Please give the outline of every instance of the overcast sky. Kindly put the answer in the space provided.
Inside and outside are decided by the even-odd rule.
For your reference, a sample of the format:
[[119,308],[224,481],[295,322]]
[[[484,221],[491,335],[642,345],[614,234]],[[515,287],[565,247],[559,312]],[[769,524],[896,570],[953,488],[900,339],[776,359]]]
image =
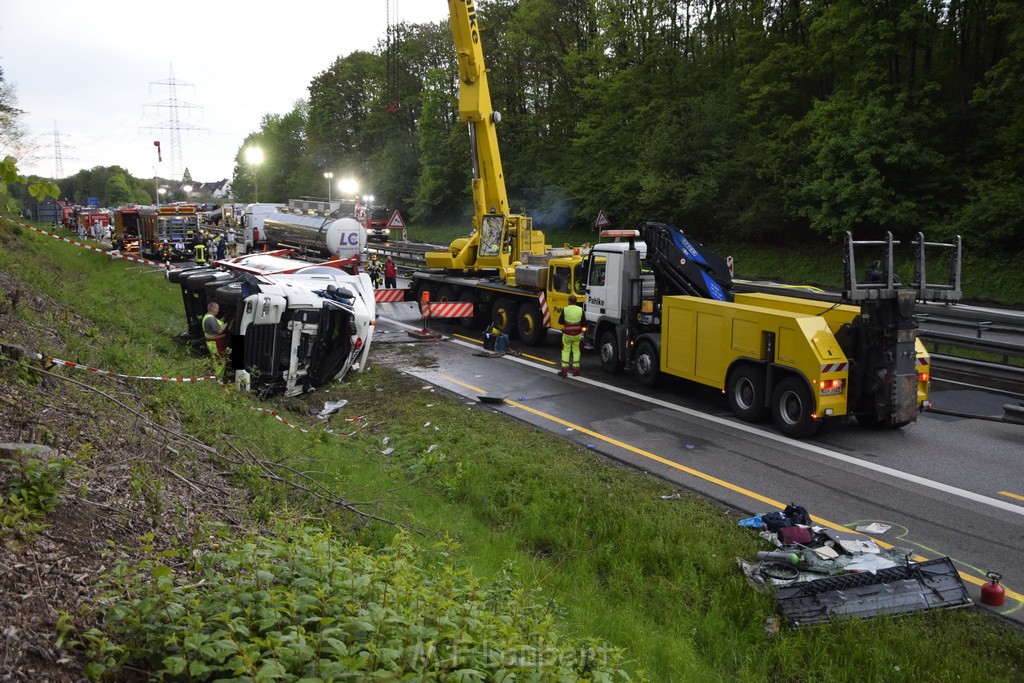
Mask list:
[[[54,141],[59,139],[64,177],[95,166],[121,165],[137,177],[179,177],[186,166],[195,182],[215,181],[231,177],[234,155],[246,136],[255,130],[266,113],[287,114],[298,99],[307,97],[310,79],[353,50],[370,50],[386,35],[387,7],[385,0],[288,0],[281,2],[222,0],[175,0],[170,2],[122,0],[0,0],[0,63],[7,81],[14,84],[19,108],[27,112],[23,120],[36,144],[36,159],[26,158],[18,165],[22,173],[53,177],[56,170]],[[449,16],[446,0],[390,0],[391,15],[409,23],[436,22]],[[169,89],[173,69],[183,164],[172,176],[171,107],[172,98]],[[160,140],[164,160],[159,165],[153,140]]]

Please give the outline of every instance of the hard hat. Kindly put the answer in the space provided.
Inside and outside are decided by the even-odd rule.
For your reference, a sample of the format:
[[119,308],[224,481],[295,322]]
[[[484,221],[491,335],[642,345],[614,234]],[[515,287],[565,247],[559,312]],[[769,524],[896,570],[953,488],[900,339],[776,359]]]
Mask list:
[[377,258],[376,254],[371,255],[371,261],[376,261],[377,259]]

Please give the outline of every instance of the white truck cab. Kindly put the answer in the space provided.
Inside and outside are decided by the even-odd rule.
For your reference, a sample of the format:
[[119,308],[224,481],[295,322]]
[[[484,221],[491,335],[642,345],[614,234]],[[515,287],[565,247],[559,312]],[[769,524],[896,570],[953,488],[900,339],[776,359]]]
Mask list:
[[242,241],[244,253],[248,253],[259,249],[267,239],[263,227],[263,222],[266,216],[282,208],[282,204],[276,203],[251,203],[246,205],[242,213],[240,223],[243,237]]

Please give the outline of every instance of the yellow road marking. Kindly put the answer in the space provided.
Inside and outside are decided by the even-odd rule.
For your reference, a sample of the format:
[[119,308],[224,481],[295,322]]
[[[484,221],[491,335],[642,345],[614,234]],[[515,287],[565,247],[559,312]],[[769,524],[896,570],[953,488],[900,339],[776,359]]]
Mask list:
[[[544,419],[569,428],[661,464],[779,509],[784,509],[786,504],[732,483],[617,440],[518,402],[506,399],[504,403]],[[812,516],[812,520],[818,524],[839,531],[850,532],[849,528],[817,516]],[[978,586],[988,583],[987,579],[957,571],[963,580]],[[445,376],[446,380],[480,394],[486,393],[484,389],[474,386],[451,377]],[[1024,594],[1012,590],[1004,586],[1006,596],[1024,604]],[[877,544],[887,549],[894,548],[892,544],[871,537]],[[914,555],[913,559],[920,562],[930,559],[920,555]]]
[[1000,495],[1002,495],[1019,500],[1024,501],[1024,496],[1012,493],[1005,491],[999,491]]

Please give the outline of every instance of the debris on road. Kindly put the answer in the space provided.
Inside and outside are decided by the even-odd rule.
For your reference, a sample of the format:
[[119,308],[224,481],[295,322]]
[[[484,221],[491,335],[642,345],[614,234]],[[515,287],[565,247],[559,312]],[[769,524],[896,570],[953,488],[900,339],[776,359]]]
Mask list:
[[[791,502],[783,511],[769,512],[739,521],[739,525],[754,529],[773,546],[774,550],[758,552],[756,563],[737,558],[738,565],[752,585],[760,589],[774,588],[781,615],[791,626],[797,627],[851,617],[865,618],[940,608],[957,608],[973,604],[964,584],[951,559],[944,557],[918,562],[911,559],[914,553],[910,549],[882,547],[872,539],[856,533],[814,525],[807,510]],[[857,528],[883,534],[891,525],[872,523]]]

